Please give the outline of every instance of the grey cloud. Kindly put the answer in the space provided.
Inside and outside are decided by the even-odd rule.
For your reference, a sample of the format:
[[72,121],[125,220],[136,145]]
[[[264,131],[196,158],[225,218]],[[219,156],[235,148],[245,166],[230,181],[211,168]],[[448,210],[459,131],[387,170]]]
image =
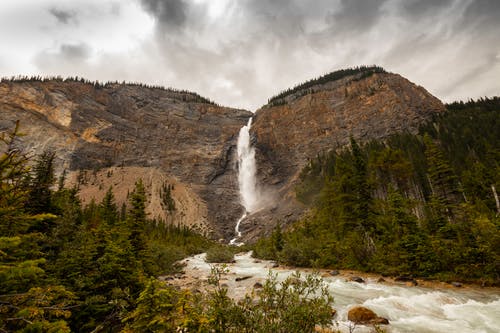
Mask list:
[[[466,99],[500,87],[494,73],[499,73],[500,45],[500,0],[317,0],[313,1],[293,0],[230,0],[220,15],[212,11],[215,0],[200,1],[180,0],[137,0],[143,11],[155,19],[156,31],[134,50],[118,53],[97,51],[91,62],[87,60],[93,51],[85,44],[72,44],[67,42],[53,51],[39,52],[35,64],[48,74],[83,75],[92,79],[141,81],[192,90],[225,105],[254,109],[265,103],[269,96],[300,82],[336,69],[350,66],[378,64],[391,71],[400,73],[446,101],[459,97]],[[67,30],[78,28],[68,24]],[[110,23],[102,21],[103,26]]]
[[50,71],[50,74],[59,74],[69,68],[74,68],[83,64],[91,54],[91,50],[88,45],[82,43],[78,44],[63,44],[58,48],[56,52],[47,50],[43,51],[36,55],[34,61],[40,67]]
[[49,11],[57,20],[60,23],[64,24],[68,24],[72,18],[73,19],[75,17],[75,13],[69,11],[61,10],[56,8],[53,8],[49,9]]
[[473,0],[467,8],[464,14],[464,18],[469,24],[476,25],[480,25],[485,24],[490,25],[494,25],[498,26],[500,21],[500,1],[496,0]]
[[341,0],[340,10],[334,13],[330,17],[330,22],[334,24],[335,28],[338,29],[353,31],[362,31],[371,28],[383,15],[382,7],[387,0],[372,0],[368,1],[364,0]]
[[443,9],[452,4],[453,0],[408,0],[403,2],[403,8],[406,13],[412,16],[417,16],[417,17],[431,13],[435,13],[435,12]]
[[[462,52],[481,64],[479,70],[485,68],[481,59],[485,54],[485,50],[496,44],[474,42],[476,55],[467,53],[462,45],[475,36],[463,26],[463,20],[473,21],[479,18],[486,22],[491,15],[485,7],[499,7],[492,1],[483,5],[480,0],[470,2],[463,0],[444,0],[440,1],[422,0],[319,0],[312,2],[297,0],[277,0],[273,1],[245,0],[231,2],[230,9],[219,20],[228,27],[219,31],[216,24],[207,25],[208,20],[204,4],[178,1],[141,0],[144,9],[156,18],[159,27],[183,26],[182,33],[177,29],[162,29],[156,41],[170,85],[193,89],[225,104],[255,108],[262,104],[271,95],[296,83],[338,68],[366,64],[381,64],[389,70],[400,71],[435,92],[442,92],[441,99],[451,95],[448,82],[458,82],[461,77],[452,73],[462,66],[463,58],[455,57],[453,49],[460,45],[456,52]],[[216,30],[207,38],[215,40],[206,49],[206,28]],[[217,87],[217,82],[226,82],[228,87]],[[468,73],[474,71],[468,67],[462,71]],[[441,58],[444,63],[440,65],[434,63]],[[441,80],[435,80],[441,70]],[[492,36],[488,42],[496,40]]]
[[260,25],[267,35],[274,35],[280,38],[289,38],[296,39],[308,33],[305,28],[309,22],[325,22],[328,14],[334,12],[338,7],[336,3],[328,0],[316,0],[313,5],[309,1],[290,0],[262,1],[258,0],[242,1],[241,7],[241,11],[245,13],[250,25]]
[[66,59],[74,61],[77,60],[85,60],[90,55],[90,51],[89,47],[85,44],[63,44],[60,48],[60,55]]
[[181,0],[141,0],[141,4],[146,11],[156,19],[160,26],[174,27],[178,27],[182,26],[185,22],[187,18],[187,14],[186,13],[188,5],[185,1]]

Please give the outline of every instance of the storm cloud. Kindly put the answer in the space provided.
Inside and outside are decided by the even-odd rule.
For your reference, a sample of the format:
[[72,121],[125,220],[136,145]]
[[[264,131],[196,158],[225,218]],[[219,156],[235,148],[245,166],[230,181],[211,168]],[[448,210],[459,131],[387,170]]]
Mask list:
[[[9,42],[10,51],[0,52],[2,63],[0,75],[28,74],[82,76],[90,79],[139,81],[195,91],[222,104],[254,110],[266,102],[273,94],[303,81],[343,67],[376,64],[406,77],[445,101],[500,95],[500,2],[493,0],[320,0],[312,1],[290,0],[261,1],[257,0],[185,0],[73,1],[43,0],[2,10],[0,3],[0,42]],[[14,36],[2,33],[5,17]],[[30,24],[21,26],[22,21],[31,18]],[[35,11],[48,14],[34,16]],[[67,24],[77,19],[79,24]],[[16,53],[24,55],[16,60]]]
[[186,20],[186,12],[187,4],[182,0],[141,0],[142,5],[145,10],[156,18],[159,26],[163,26],[172,27],[181,26]]
[[48,11],[57,19],[57,21],[63,24],[67,24],[74,18],[75,14],[71,12],[66,11],[57,9],[58,8],[52,8]]

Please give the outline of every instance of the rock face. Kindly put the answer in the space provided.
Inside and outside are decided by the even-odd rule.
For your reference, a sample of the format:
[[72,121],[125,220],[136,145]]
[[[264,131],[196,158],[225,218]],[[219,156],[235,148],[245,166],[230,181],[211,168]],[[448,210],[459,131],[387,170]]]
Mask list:
[[[235,159],[237,135],[252,114],[248,111],[218,106],[193,93],[125,84],[96,85],[74,80],[26,81],[0,81],[0,131],[12,129],[16,120],[20,121],[22,133],[27,134],[18,143],[34,155],[48,149],[56,151],[58,171],[68,169],[70,181],[80,187],[81,200],[100,199],[109,186],[113,186],[118,201],[126,201],[126,193],[132,190],[135,180],[142,178],[148,191],[148,210],[150,216],[198,228],[216,238],[231,239],[234,235],[234,224],[244,211],[240,204]],[[269,231],[280,221],[285,224],[297,220],[306,210],[295,198],[294,188],[300,171],[308,161],[323,152],[345,146],[351,136],[361,142],[386,137],[395,132],[414,131],[434,114],[444,111],[442,103],[422,88],[395,74],[382,71],[370,73],[359,72],[328,81],[312,81],[303,89],[299,87],[256,112],[251,130],[252,143],[256,148],[258,175],[267,206],[244,220],[240,227],[246,242]],[[174,186],[172,193],[176,208],[175,212],[167,211],[161,200],[163,185]]]
[[[74,181],[83,170],[85,177],[79,179],[82,196],[91,196],[89,187],[113,185],[119,191],[132,191],[135,179],[142,178],[150,188],[149,203],[150,217],[166,217],[165,212],[158,200],[158,182],[176,183],[173,196],[179,208],[178,215],[191,216],[189,225],[199,225],[202,230],[212,232],[212,236],[229,238],[232,234],[235,219],[243,212],[238,199],[234,151],[239,130],[252,114],[247,111],[217,106],[193,93],[123,84],[94,85],[78,81],[49,80],[44,82],[36,81],[15,82],[7,81],[0,83],[0,131],[12,129],[16,120],[20,120],[21,130],[25,135],[19,143],[35,155],[48,148],[56,151],[58,170],[66,169],[72,172]],[[119,186],[125,182],[129,182],[127,186]],[[116,197],[125,197],[120,192]]]
[[414,133],[422,123],[430,119],[431,115],[445,111],[443,104],[423,88],[415,85],[399,75],[388,73],[374,73],[368,76],[361,73],[344,77],[337,80],[315,85],[306,89],[296,91],[282,98],[277,105],[266,105],[256,112],[251,130],[253,141],[257,151],[259,181],[275,194],[276,201],[274,207],[262,211],[243,222],[242,229],[250,236],[267,231],[274,226],[269,220],[279,220],[283,223],[297,219],[304,209],[295,199],[294,187],[299,173],[308,161],[321,153],[344,146],[348,143],[351,136],[360,142],[387,137],[392,133],[406,131]]

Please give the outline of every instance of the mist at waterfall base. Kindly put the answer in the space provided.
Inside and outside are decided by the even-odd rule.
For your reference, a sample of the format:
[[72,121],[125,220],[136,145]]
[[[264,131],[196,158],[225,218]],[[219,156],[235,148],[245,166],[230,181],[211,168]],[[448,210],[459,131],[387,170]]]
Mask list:
[[252,118],[250,118],[246,126],[243,126],[240,130],[237,143],[238,173],[238,179],[239,191],[241,203],[245,210],[243,214],[236,223],[235,230],[235,238],[231,239],[230,244],[233,245],[240,246],[244,244],[237,240],[241,237],[240,224],[247,216],[263,208],[265,202],[269,203],[268,195],[264,195],[262,189],[258,186],[256,177],[257,169],[255,155],[255,150],[251,143],[250,130],[252,122]]

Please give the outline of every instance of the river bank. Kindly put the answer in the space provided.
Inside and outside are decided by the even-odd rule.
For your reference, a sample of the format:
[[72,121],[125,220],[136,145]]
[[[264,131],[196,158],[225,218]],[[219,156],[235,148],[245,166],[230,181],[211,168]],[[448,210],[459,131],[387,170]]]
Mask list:
[[[462,285],[462,287],[455,287],[449,284],[433,281],[416,280],[417,286],[410,282],[399,282],[385,276],[382,283],[380,275],[341,270],[334,276],[328,270],[319,270],[334,299],[334,305],[337,315],[331,326],[343,332],[349,332],[353,325],[347,319],[347,311],[354,306],[361,305],[371,309],[380,316],[389,319],[390,324],[383,328],[388,332],[396,333],[417,332],[435,333],[449,331],[466,332],[497,332],[500,328],[500,317],[497,312],[500,307],[500,288],[482,288],[472,285]],[[313,273],[312,269],[298,269],[286,267],[275,267],[274,262],[254,259],[250,253],[242,253],[235,256],[235,263],[227,264],[228,273],[221,277],[221,284],[228,289],[228,295],[236,299],[241,298],[264,283],[270,273],[277,275],[278,280],[283,280],[297,271],[303,274]],[[204,253],[184,260],[185,266],[184,273],[168,279],[170,284],[200,292],[207,289],[207,282],[212,266],[204,261]],[[355,333],[370,332],[373,327],[357,326]],[[363,279],[363,283],[353,282],[352,278],[357,276]]]

